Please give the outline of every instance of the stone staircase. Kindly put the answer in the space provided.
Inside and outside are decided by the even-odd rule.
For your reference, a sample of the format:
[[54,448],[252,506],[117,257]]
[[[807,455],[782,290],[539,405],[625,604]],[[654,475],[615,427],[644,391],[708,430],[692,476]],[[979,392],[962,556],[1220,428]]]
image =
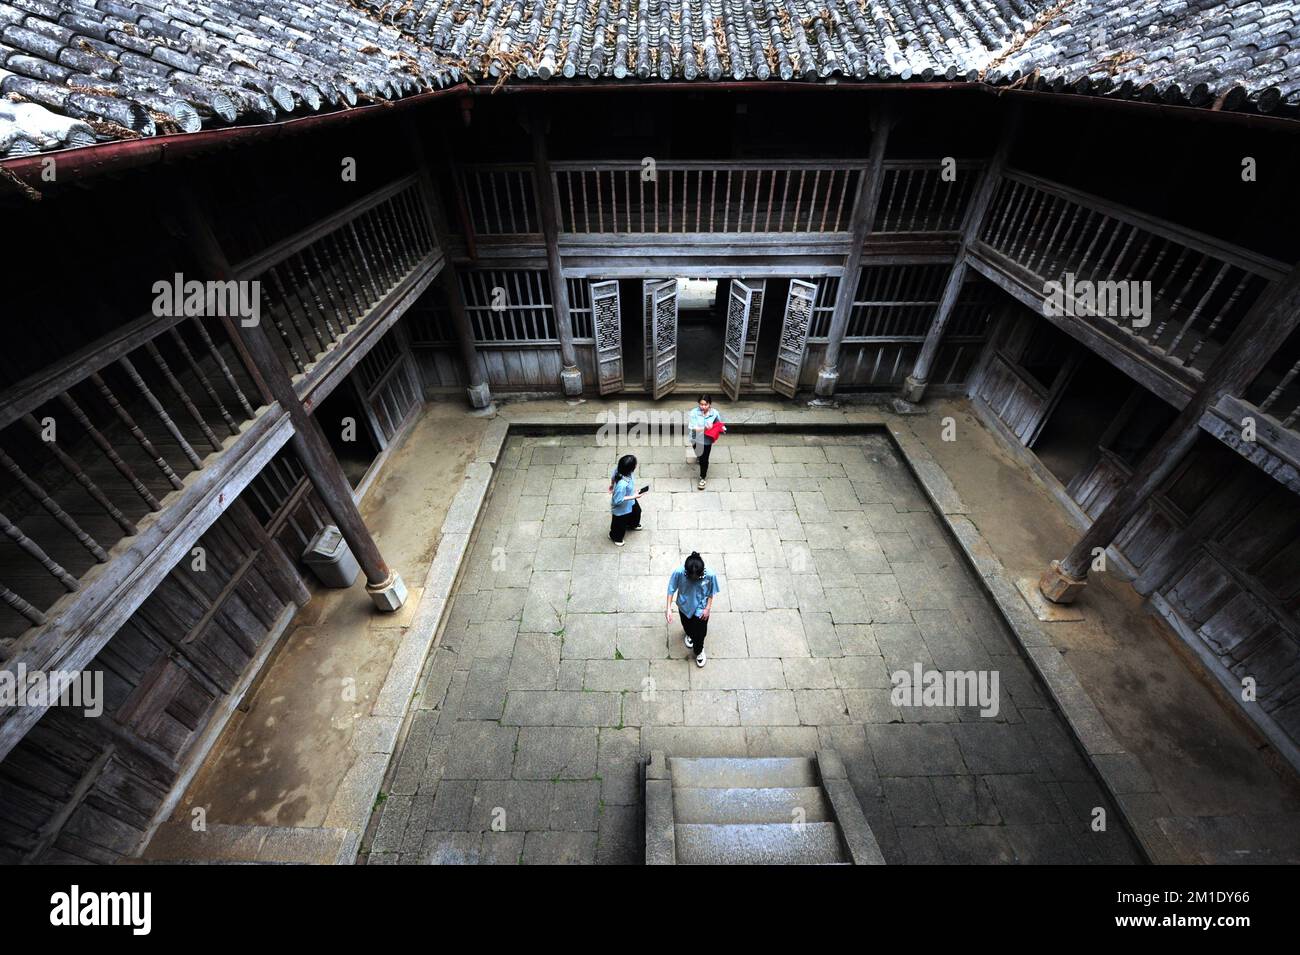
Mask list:
[[656,750],[645,766],[646,820],[646,862],[654,864],[885,864],[849,782],[842,762],[834,752],[820,751],[813,757],[744,758],[726,757],[667,757]]

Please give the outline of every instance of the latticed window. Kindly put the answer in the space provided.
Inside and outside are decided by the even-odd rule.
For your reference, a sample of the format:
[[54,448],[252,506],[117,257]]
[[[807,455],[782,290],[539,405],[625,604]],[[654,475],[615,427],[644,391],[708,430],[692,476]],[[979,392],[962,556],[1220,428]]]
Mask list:
[[542,270],[463,270],[458,276],[468,318],[477,342],[553,342],[557,340],[548,276]]

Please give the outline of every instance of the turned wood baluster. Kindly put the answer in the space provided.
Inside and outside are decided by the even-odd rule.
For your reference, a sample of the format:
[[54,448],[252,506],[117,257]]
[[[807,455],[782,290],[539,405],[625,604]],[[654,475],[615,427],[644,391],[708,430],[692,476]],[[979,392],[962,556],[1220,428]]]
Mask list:
[[[309,361],[326,349],[326,343],[319,330],[314,326],[298,298],[296,287],[290,295],[290,288],[284,282],[280,273],[282,263],[269,267],[265,275],[269,276],[274,286],[285,314],[289,319],[298,336],[304,351],[304,355]],[[309,327],[316,342],[316,350],[312,351],[312,345],[304,328],[304,323]],[[293,308],[296,301],[299,309]]]
[[101,546],[86,532],[78,525],[76,521],[59,506],[42,487],[32,480],[4,450],[0,448],[0,463],[48,513],[66,529],[101,563],[107,562],[108,556]]
[[184,358],[202,387],[217,408],[218,412],[226,424],[232,435],[239,434],[238,426],[225,407],[223,402],[208,378],[201,368],[177,327],[173,326],[169,331],[170,337]]
[[899,179],[903,172],[898,169],[886,169],[884,173],[888,191],[880,217],[879,232],[886,232],[895,231],[890,228],[891,215]]
[[1005,193],[1001,201],[1001,214],[989,240],[989,245],[998,250],[1003,252],[1003,243],[1006,236],[1009,223],[1013,216],[1013,211],[1017,209],[1022,199],[1025,188],[1022,182],[1016,181],[1004,182]]
[[1040,192],[1034,198],[1027,210],[1019,248],[1013,257],[1024,264],[1026,263],[1027,253],[1034,247],[1030,240],[1035,238],[1047,203],[1050,197],[1045,193]]
[[1054,247],[1062,226],[1065,221],[1068,202],[1062,199],[1048,212],[1049,222],[1054,217],[1054,226],[1047,240],[1040,244],[1038,254],[1031,257],[1027,266],[1032,273],[1050,276],[1052,273],[1045,270],[1050,268],[1049,252]]
[[149,388],[128,357],[123,356],[118,362],[127,374],[131,381],[140,392],[181,449],[183,453],[195,469],[202,468],[202,461],[161,403]]
[[330,311],[325,308],[320,292],[317,287],[311,270],[307,263],[305,251],[291,256],[286,263],[292,277],[295,264],[300,275],[300,281],[305,284],[316,313],[320,322],[324,326],[330,342],[336,341],[342,334],[341,330],[335,328],[331,320]]
[[[1229,264],[1222,263],[1195,306],[1184,324],[1168,347],[1168,351],[1172,355],[1175,351],[1188,330],[1192,328],[1229,269]],[[1205,339],[1221,320],[1223,314],[1221,310],[1214,318],[1204,334],[1198,341],[1188,357],[1181,361],[1184,365],[1188,364],[1192,356],[1198,351]]]
[[93,373],[89,380],[94,384],[110,407],[135,438],[137,442],[164,475],[174,488],[181,489],[185,485],[137,424],[127,409],[123,407],[106,383],[98,373]]
[[39,626],[44,625],[47,621],[46,615],[4,585],[0,583],[0,599],[34,625]]
[[47,555],[39,545],[28,537],[2,513],[0,513],[0,531],[42,566],[50,575],[54,577],[71,593],[79,589],[78,581],[74,578],[60,565]]
[[365,313],[367,293],[352,260],[352,250],[350,244],[336,232],[329,235],[330,243],[334,248],[334,267],[337,271],[340,287],[346,289],[352,300],[352,311],[348,313],[348,328],[356,324]]
[[267,301],[270,306],[268,310],[272,318],[272,322],[289,355],[293,365],[299,373],[304,372],[306,366],[302,358],[298,353],[298,349],[283,321],[281,307],[276,303],[271,301],[268,294]]
[[[1300,373],[1300,360],[1299,359],[1279,381],[1273,389],[1259,405],[1259,410],[1263,413],[1267,413],[1297,377]],[[1288,428],[1295,419],[1300,408],[1299,403],[1297,409],[1293,410],[1284,423]]]
[[[1196,343],[1184,363],[1188,366],[1192,365],[1206,340],[1210,338],[1224,318],[1232,312],[1233,307],[1252,277],[1250,273],[1243,273],[1242,277],[1234,288],[1228,299],[1216,312],[1215,316],[1200,339]],[[1216,278],[1213,285],[1217,286],[1230,267],[1225,264]],[[1206,297],[1208,301],[1209,292]]]
[[[108,514],[118,526],[128,534],[135,534],[135,526],[108,498],[72,458],[57,443],[42,438],[39,422],[31,414],[22,420],[39,441],[51,451],[68,472]],[[157,511],[162,505],[122,459],[95,426],[91,425],[85,413],[65,391],[59,398],[72,415],[99,447],[109,461],[127,480],[148,506],[149,511]]]
[[[1184,299],[1191,291],[1204,268],[1208,257],[1202,254],[1197,261],[1187,280],[1172,303],[1165,321],[1160,324],[1150,340],[1154,344],[1163,332],[1169,320],[1173,318],[1180,308]],[[1175,345],[1187,327],[1185,321],[1181,326],[1175,341]],[[1172,352],[1172,347],[1165,350]]]
[[194,404],[188,393],[174,375],[165,359],[152,340],[145,345],[147,351],[159,369],[168,385],[182,403],[187,412],[198,426],[214,451],[221,451],[223,446]]
[[[366,301],[368,305],[380,299],[382,294],[371,266],[363,243],[356,227],[355,221],[349,221],[346,226],[346,232],[351,241],[350,245],[355,249],[361,267],[356,271],[356,277],[361,280],[360,284],[363,289],[368,289],[369,297]],[[369,309],[362,309],[362,315]]]
[[383,224],[382,206],[361,218],[368,232],[381,272],[390,287],[396,284],[400,280],[402,272],[392,252]]
[[315,270],[321,277],[321,286],[334,317],[334,324],[338,327],[340,336],[348,329],[348,323],[346,317],[347,309],[345,303],[341,304],[339,300],[335,295],[335,291],[330,280],[333,274],[332,270],[323,266],[321,257],[315,244],[308,248],[311,258],[311,263]]

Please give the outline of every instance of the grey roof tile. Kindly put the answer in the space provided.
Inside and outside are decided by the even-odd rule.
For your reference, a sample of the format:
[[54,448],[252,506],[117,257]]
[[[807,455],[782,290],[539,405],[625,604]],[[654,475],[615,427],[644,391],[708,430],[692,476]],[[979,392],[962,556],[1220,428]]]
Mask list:
[[1184,103],[1270,111],[1300,107],[1300,2],[1248,0],[885,0],[405,0],[0,0],[0,88],[6,110],[0,121],[0,157],[84,143],[87,128],[99,139],[283,117],[371,100],[393,98],[458,82],[599,80],[691,82],[746,79],[890,81],[965,80]]

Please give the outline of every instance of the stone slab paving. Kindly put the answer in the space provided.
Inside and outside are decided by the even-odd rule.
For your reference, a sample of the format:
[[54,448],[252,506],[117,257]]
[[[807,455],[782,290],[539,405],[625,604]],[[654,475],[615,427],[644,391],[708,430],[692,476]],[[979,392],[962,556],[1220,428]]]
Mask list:
[[[639,761],[655,749],[670,755],[812,756],[818,749],[836,750],[888,863],[1137,862],[1141,857],[1055,706],[949,538],[932,505],[886,436],[748,433],[730,436],[714,447],[707,491],[694,489],[695,469],[681,446],[602,447],[594,434],[498,438],[480,455],[498,468],[437,648],[429,661],[371,838],[370,863],[641,863]],[[708,636],[709,664],[698,670],[682,644],[680,625],[662,616],[667,577],[691,550],[699,550],[722,582]],[[1000,686],[997,716],[982,716],[976,707],[898,706],[891,700],[891,673],[923,669],[997,672]],[[608,475],[617,456],[629,450],[640,458],[639,481],[654,487],[644,503],[644,528],[618,549],[608,539]]]

